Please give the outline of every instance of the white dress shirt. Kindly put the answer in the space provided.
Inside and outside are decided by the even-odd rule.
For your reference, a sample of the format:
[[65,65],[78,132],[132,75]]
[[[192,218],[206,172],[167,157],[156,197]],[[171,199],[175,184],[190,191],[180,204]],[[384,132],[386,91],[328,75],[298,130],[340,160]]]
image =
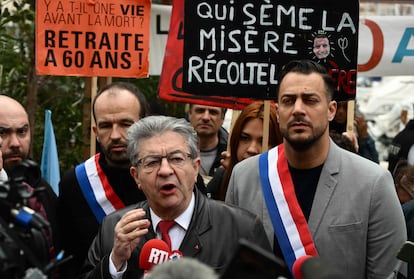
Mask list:
[[[190,203],[186,210],[174,220],[177,223],[170,229],[169,234],[171,241],[172,250],[178,250],[184,238],[189,226],[194,211],[195,205],[195,196],[193,192]],[[112,261],[112,251],[109,258],[109,271],[113,279],[120,279],[126,270],[127,268],[127,261],[120,271],[117,271]],[[150,207],[150,214],[154,231],[157,232],[157,238],[161,239],[161,233],[157,229],[158,224],[162,219],[154,213]]]

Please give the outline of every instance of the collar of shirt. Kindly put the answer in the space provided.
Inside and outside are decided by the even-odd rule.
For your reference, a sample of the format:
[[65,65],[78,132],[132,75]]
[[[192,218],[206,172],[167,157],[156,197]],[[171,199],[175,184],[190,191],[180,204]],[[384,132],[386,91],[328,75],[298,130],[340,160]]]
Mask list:
[[[193,191],[189,205],[185,211],[180,215],[176,218],[174,220],[178,226],[176,225],[171,229],[169,233],[172,243],[172,250],[178,250],[179,246],[180,246],[183,239],[191,221],[195,206],[195,196]],[[150,207],[150,212],[152,223],[153,228],[155,232],[157,232],[157,238],[162,238],[157,230],[158,224],[162,219],[154,213],[154,212]]]

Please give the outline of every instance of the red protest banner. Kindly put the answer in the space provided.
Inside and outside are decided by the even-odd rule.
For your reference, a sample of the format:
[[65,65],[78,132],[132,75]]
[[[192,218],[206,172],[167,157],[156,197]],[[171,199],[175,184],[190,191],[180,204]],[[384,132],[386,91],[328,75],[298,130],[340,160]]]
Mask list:
[[160,77],[159,90],[158,94],[161,99],[169,101],[216,106],[240,110],[253,101],[252,99],[246,98],[238,98],[215,96],[199,96],[187,93],[182,90],[183,62],[184,40],[184,0],[174,0],[171,15],[169,34],[167,41],[164,58],[161,76]]
[[253,99],[267,100],[275,98],[278,72],[288,61],[296,59],[311,59],[326,66],[336,83],[335,92],[335,99],[339,101],[355,99],[356,89],[358,21],[358,1],[354,0],[343,3],[321,0],[306,1],[308,6],[294,5],[288,0],[272,0],[265,3],[249,0],[224,3],[214,0],[209,2],[174,0],[170,25],[159,89],[159,97],[166,100],[218,106],[238,109]]
[[121,2],[114,0],[78,0],[68,1],[38,0],[36,4],[36,72],[40,75],[89,76],[132,77],[148,77],[149,61],[148,62],[151,1],[145,0],[138,2],[134,0],[125,0]]

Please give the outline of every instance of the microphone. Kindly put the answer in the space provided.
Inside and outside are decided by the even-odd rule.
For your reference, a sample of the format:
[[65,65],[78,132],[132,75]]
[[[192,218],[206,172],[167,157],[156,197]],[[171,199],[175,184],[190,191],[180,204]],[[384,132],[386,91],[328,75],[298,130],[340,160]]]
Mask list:
[[141,250],[139,258],[139,268],[144,270],[144,274],[148,273],[154,266],[160,264],[164,262],[169,261],[170,257],[170,249],[167,244],[167,243],[160,239],[155,238],[148,241],[144,244]]
[[177,250],[173,250],[170,254],[169,259],[170,261],[174,261],[179,259],[183,257],[183,255],[181,251]]
[[295,279],[339,279],[343,278],[343,275],[340,275],[338,271],[335,270],[333,266],[326,261],[318,257],[306,255],[301,257],[295,261],[292,267],[292,271],[294,275]]
[[397,255],[397,258],[405,262],[410,264],[414,264],[414,242],[408,241],[406,241],[401,248]]
[[16,219],[17,223],[25,227],[29,227],[30,226],[40,230],[50,225],[48,221],[47,221],[40,215],[30,208],[24,206],[19,209],[11,209],[11,215]]
[[295,278],[296,279],[304,279],[304,277],[301,270],[303,265],[305,261],[306,261],[313,257],[309,255],[304,255],[306,256],[302,256],[295,261],[292,267],[292,271]]

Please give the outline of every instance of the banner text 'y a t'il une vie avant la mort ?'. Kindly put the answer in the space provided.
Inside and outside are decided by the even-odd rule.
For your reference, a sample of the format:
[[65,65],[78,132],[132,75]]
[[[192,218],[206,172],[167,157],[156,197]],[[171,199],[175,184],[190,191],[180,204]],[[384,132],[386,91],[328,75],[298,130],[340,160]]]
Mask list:
[[147,77],[149,65],[148,57],[149,53],[149,33],[151,4],[150,0],[140,1],[127,0],[123,1],[107,0],[94,1],[82,0],[66,1],[38,0],[36,6],[36,68],[38,74],[53,75],[100,76],[123,77]]

